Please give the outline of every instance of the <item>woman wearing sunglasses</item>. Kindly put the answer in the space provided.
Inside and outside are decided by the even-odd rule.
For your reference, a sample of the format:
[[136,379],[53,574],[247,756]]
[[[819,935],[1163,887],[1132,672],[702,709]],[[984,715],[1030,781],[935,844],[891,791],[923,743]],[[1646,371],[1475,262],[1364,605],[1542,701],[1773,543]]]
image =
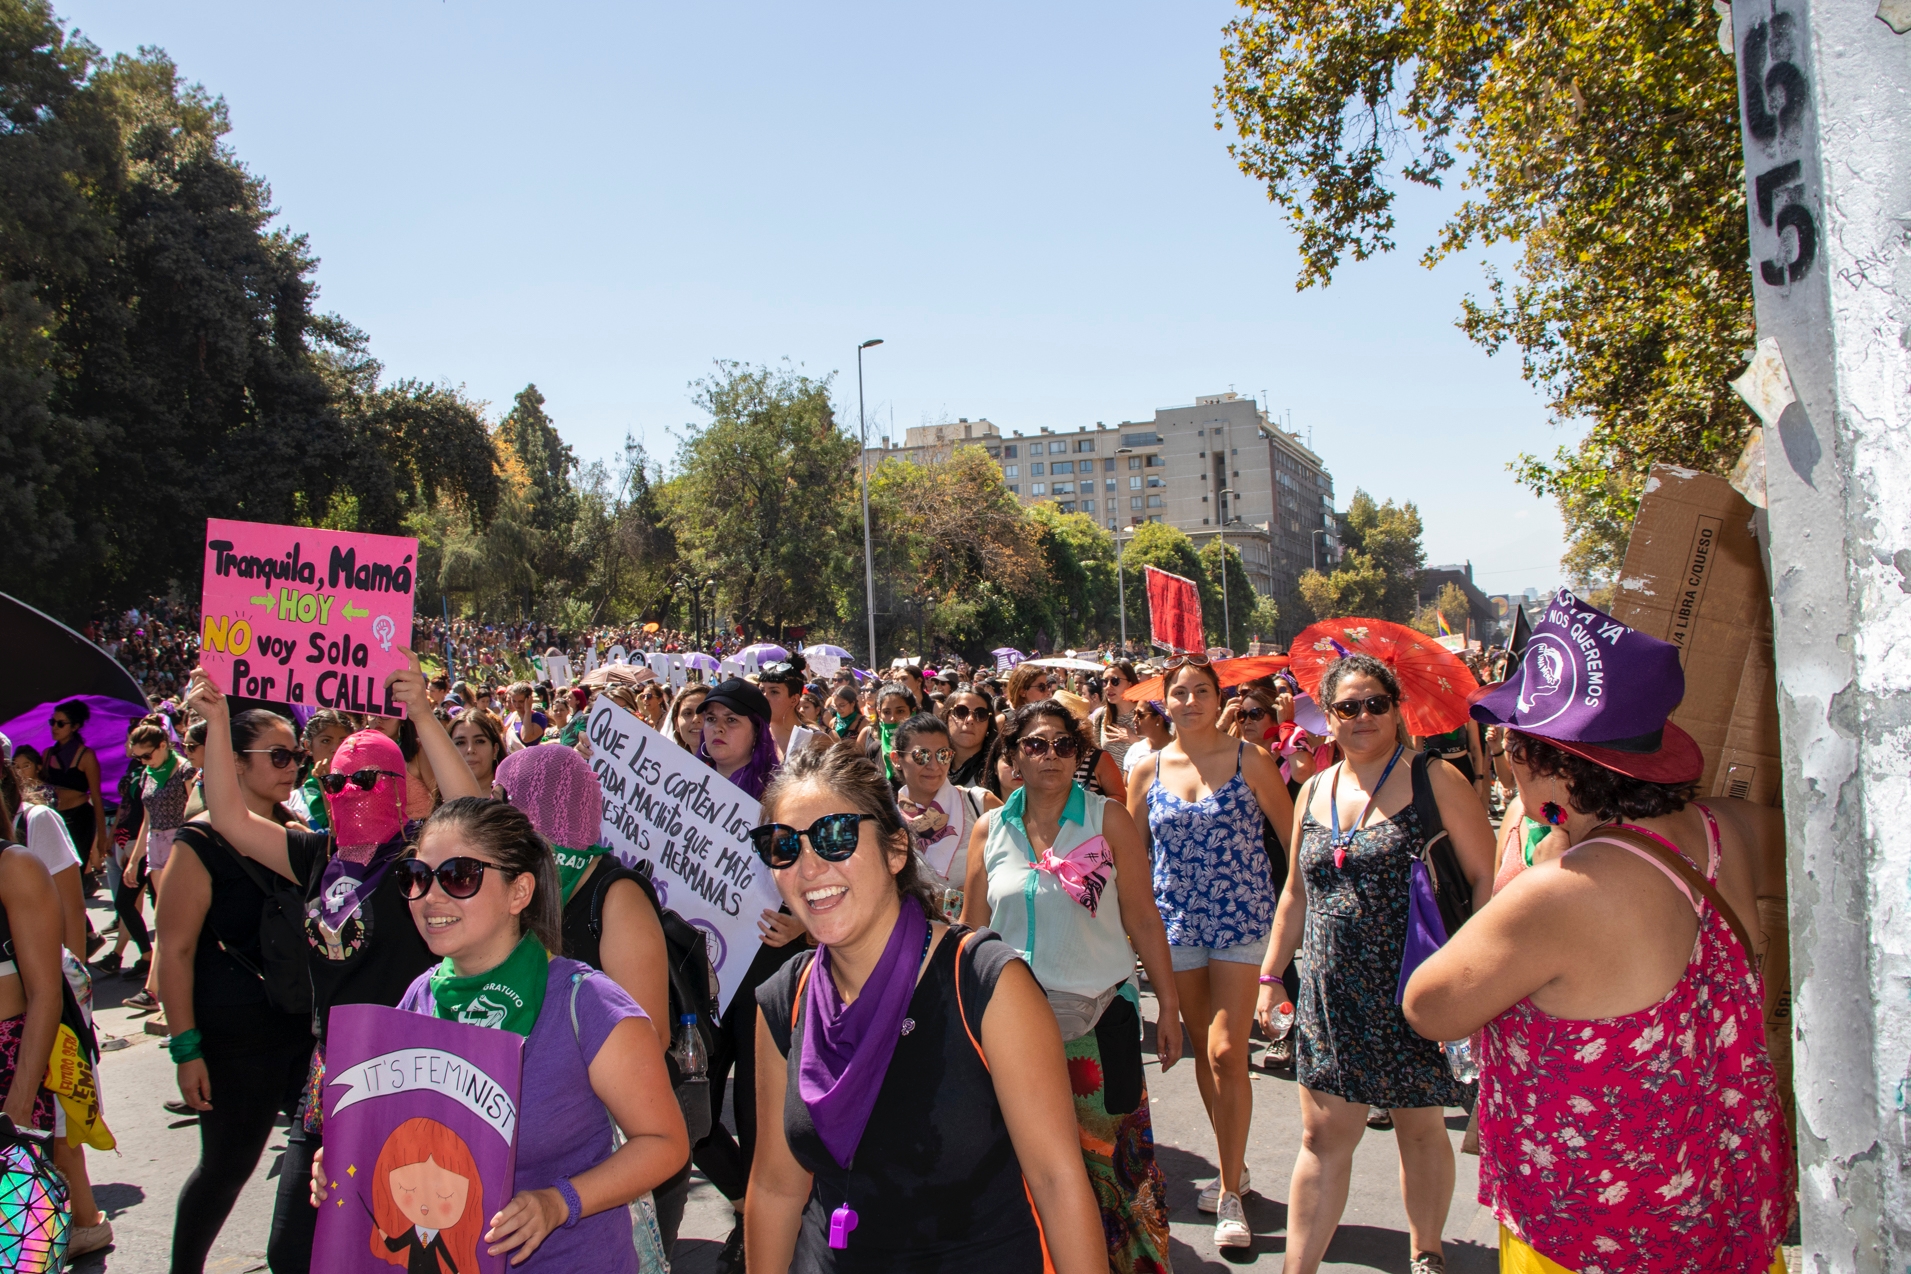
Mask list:
[[[162,718],[154,714],[135,726],[128,738],[128,756],[142,768],[143,823],[121,875],[120,885],[133,890],[133,907],[137,910],[142,883],[153,892],[156,917],[167,865],[171,856],[174,831],[185,822],[186,807],[199,772],[173,749]],[[155,947],[147,969],[136,964],[128,976],[143,977],[144,986],[124,1003],[137,1009],[159,1008],[157,969],[161,956]]]
[[952,920],[962,912],[971,831],[986,811],[1001,806],[1001,801],[985,789],[954,784],[949,774],[955,755],[945,723],[929,713],[920,713],[906,720],[897,730],[890,761],[901,782],[898,792],[898,805],[914,836],[944,918]]
[[[1170,1269],[1165,1183],[1155,1158],[1142,1054],[1139,1000],[1132,978],[1137,953],[1157,991],[1160,1023],[1175,1024],[1179,1008],[1166,936],[1149,881],[1147,857],[1132,819],[1120,803],[1085,790],[1076,777],[1076,758],[1087,749],[1087,725],[1052,699],[1031,704],[1013,714],[1002,739],[1024,782],[997,812],[987,815],[972,833],[964,921],[991,927],[1030,964],[1055,1013],[1072,1077],[1084,1077],[1073,1089],[1081,1152],[1100,1204],[1108,1261],[1117,1274]],[[1167,1029],[1156,1036],[1164,1071],[1180,1058],[1180,1031]]]
[[1129,767],[1124,764],[1127,750],[1141,739],[1134,722],[1135,705],[1124,698],[1125,692],[1139,683],[1132,663],[1123,661],[1109,667],[1102,678],[1102,705],[1091,715],[1090,722],[1097,746],[1111,755],[1125,773]]
[[[332,767],[320,780],[332,831],[328,834],[284,826],[247,808],[239,787],[225,696],[202,669],[194,669],[187,701],[208,723],[205,794],[211,826],[239,853],[298,886],[304,897],[316,1043],[302,1122],[293,1126],[283,1176],[294,1178],[285,1188],[303,1191],[313,1152],[320,1143],[322,1113],[316,1097],[323,1082],[325,1040],[332,1006],[362,1002],[395,1007],[412,980],[434,960],[413,922],[392,867],[408,848],[404,757],[398,745],[379,730],[366,729],[349,736],[334,755]],[[446,798],[483,795],[430,706],[418,660],[408,652],[411,668],[389,674],[386,685],[414,720],[422,754],[430,757]]]
[[1056,1021],[1033,977],[1005,942],[940,922],[887,782],[871,761],[841,748],[800,754],[771,782],[752,839],[788,904],[816,937],[820,949],[787,965],[758,992],[757,1050],[763,1059],[759,1148],[746,1206],[751,1269],[810,1272],[852,1269],[976,1269],[998,1274],[1101,1273],[1108,1267],[1093,1194],[1084,1173]]
[[66,822],[76,850],[87,863],[86,870],[90,872],[112,852],[110,829],[105,817],[98,754],[83,741],[82,733],[92,712],[85,700],[72,699],[58,705],[49,719],[53,743],[42,759],[41,778],[54,792],[54,808]]
[[[397,1007],[442,1019],[472,1021],[463,1011],[482,993],[505,1007],[501,1018],[487,1011],[481,1024],[525,1036],[513,1198],[485,1223],[486,1252],[510,1256],[512,1269],[637,1274],[638,1264],[628,1204],[675,1173],[689,1153],[682,1115],[672,1094],[659,1038],[641,1007],[611,979],[579,962],[549,953],[560,948],[559,874],[550,849],[523,812],[503,801],[467,799],[451,800],[426,823],[414,856],[401,860],[392,875],[437,963],[411,983]],[[311,1193],[315,1206],[327,1199],[321,1161],[315,1164]],[[615,1145],[612,1123],[626,1140]]]
[[[1454,1079],[1439,1044],[1416,1035],[1395,1000],[1407,938],[1410,866],[1426,841],[1413,802],[1414,777],[1394,670],[1371,656],[1355,653],[1327,667],[1319,695],[1343,759],[1311,779],[1292,818],[1288,870],[1272,942],[1261,967],[1262,994],[1257,1011],[1265,1028],[1280,990],[1278,974],[1302,948],[1295,1055],[1304,1137],[1294,1166],[1289,1196],[1288,1269],[1309,1274],[1318,1269],[1344,1208],[1354,1151],[1365,1130],[1369,1107],[1391,1111],[1401,1164],[1401,1188],[1409,1225],[1412,1274],[1443,1271],[1442,1233],[1454,1190],[1455,1168],[1444,1108],[1470,1104],[1471,1092]],[[1436,760],[1425,769],[1439,813],[1480,907],[1491,893],[1493,833],[1470,786],[1450,767]]]
[[[200,1159],[180,1189],[173,1239],[172,1268],[199,1270],[256,1165],[277,1119],[299,1111],[313,1046],[309,1013],[276,1008],[265,991],[259,922],[270,874],[242,859],[203,813],[178,829],[157,916],[160,994],[172,1032],[168,1044],[183,1105],[199,1115]],[[295,825],[286,804],[296,784],[301,754],[290,721],[268,710],[239,713],[229,724],[232,751],[227,760],[247,812],[283,829]],[[304,1269],[309,1263],[314,1220],[299,1188],[279,1189],[266,1255],[274,1271]]]
[[1247,1184],[1244,1158],[1252,1111],[1249,1049],[1258,973],[1273,925],[1275,902],[1263,833],[1265,819],[1284,829],[1291,825],[1292,803],[1273,758],[1260,745],[1233,739],[1223,732],[1219,678],[1203,655],[1170,658],[1165,672],[1164,703],[1175,730],[1173,741],[1134,767],[1128,808],[1152,849],[1154,897],[1167,929],[1181,1018],[1194,1042],[1196,1078],[1216,1136],[1220,1176],[1198,1194],[1198,1208],[1216,1213],[1215,1243],[1218,1247],[1247,1248],[1253,1242],[1240,1197]]
[[972,685],[960,684],[945,698],[940,714],[947,727],[951,747],[955,754],[950,766],[950,781],[958,786],[985,787],[987,756],[997,733],[994,709],[988,697]]

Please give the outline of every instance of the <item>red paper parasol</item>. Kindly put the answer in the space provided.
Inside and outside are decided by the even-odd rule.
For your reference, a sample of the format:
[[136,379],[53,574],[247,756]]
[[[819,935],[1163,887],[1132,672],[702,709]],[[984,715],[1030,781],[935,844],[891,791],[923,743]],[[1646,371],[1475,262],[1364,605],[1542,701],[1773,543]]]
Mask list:
[[[1213,662],[1212,666],[1223,687],[1242,685],[1287,668],[1290,662],[1288,656],[1249,656]],[[1133,702],[1159,700],[1164,696],[1165,678],[1159,675],[1143,681],[1123,693],[1123,699]]]
[[1433,638],[1397,623],[1377,619],[1339,618],[1317,622],[1301,632],[1290,646],[1293,673],[1309,694],[1318,700],[1321,680],[1327,667],[1345,654],[1360,653],[1374,656],[1394,670],[1403,691],[1402,711],[1410,733],[1424,737],[1456,730],[1469,719],[1469,695],[1478,689],[1478,683],[1463,661]]

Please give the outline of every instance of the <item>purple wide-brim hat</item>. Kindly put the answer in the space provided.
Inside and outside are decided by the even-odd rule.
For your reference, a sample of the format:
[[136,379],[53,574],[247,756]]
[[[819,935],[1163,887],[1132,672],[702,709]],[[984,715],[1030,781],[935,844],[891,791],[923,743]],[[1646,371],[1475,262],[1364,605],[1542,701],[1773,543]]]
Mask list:
[[1685,686],[1678,648],[1631,628],[1561,588],[1533,629],[1520,661],[1505,681],[1476,693],[1470,714],[1486,725],[1503,725],[1543,740],[1618,773],[1649,782],[1676,784],[1696,781],[1703,772],[1704,758],[1695,740],[1667,718],[1683,698]]

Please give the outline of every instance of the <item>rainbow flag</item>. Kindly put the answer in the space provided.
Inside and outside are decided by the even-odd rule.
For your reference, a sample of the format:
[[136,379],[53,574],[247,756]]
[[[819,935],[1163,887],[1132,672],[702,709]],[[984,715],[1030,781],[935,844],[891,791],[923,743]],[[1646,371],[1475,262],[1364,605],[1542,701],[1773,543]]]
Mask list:
[[1443,636],[1450,636],[1454,635],[1452,630],[1444,614],[1436,609],[1436,617],[1438,628],[1438,635]]

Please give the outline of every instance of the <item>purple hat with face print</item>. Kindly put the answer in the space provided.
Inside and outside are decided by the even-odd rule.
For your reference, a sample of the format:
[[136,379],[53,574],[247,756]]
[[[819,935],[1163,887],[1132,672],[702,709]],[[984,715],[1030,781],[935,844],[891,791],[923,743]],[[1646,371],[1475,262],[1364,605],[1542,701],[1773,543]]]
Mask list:
[[1677,647],[1632,629],[1562,588],[1534,626],[1520,662],[1504,681],[1478,693],[1470,711],[1474,719],[1489,725],[1504,725],[1630,777],[1661,783],[1694,782],[1703,772],[1703,756],[1691,736],[1667,719],[1683,698],[1685,685]]

